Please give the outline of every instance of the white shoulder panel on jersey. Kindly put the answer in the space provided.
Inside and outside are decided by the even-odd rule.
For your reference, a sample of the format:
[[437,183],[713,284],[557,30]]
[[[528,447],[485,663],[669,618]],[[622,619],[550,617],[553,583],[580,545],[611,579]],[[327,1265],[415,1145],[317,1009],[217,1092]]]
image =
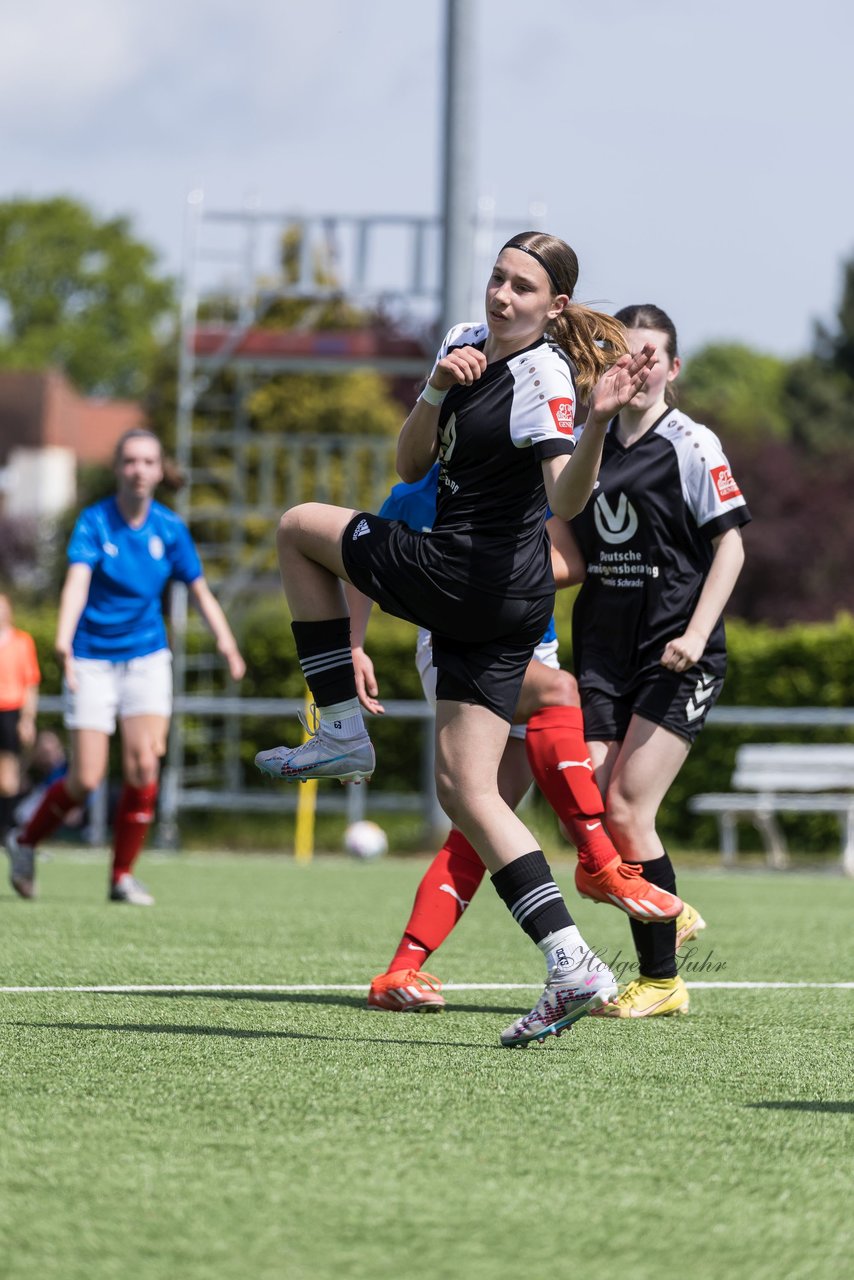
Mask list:
[[451,348],[472,345],[477,345],[484,342],[489,333],[488,326],[484,323],[466,322],[453,326],[447,333],[440,347],[437,357],[437,362],[445,356]]
[[576,397],[570,369],[567,361],[559,351],[547,343],[533,351],[526,351],[508,359],[508,369],[514,381],[513,399],[510,416],[510,432],[512,443],[518,448],[529,447],[549,440],[573,438]]
[[653,430],[670,443],[676,454],[684,500],[699,528],[718,517],[746,504],[732,473],[718,437],[709,428],[695,422],[679,410],[673,409]]

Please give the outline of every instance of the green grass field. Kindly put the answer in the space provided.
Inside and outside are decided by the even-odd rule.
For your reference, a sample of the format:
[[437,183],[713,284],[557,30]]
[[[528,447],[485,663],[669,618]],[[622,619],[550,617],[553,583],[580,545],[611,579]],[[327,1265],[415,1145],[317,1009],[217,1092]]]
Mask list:
[[[426,1018],[366,1012],[366,981],[385,964],[404,921],[424,861],[392,858],[366,866],[330,856],[303,868],[284,858],[217,856],[147,857],[140,872],[159,900],[153,911],[105,903],[105,860],[59,853],[40,870],[41,900],[29,905],[0,890],[2,986],[161,985],[150,993],[34,992],[0,994],[2,1145],[0,1149],[0,1273],[8,1280],[279,1278],[577,1276],[596,1279],[840,1277],[850,1267],[854,1108],[851,1066],[852,988],[694,989],[691,1017],[628,1023],[587,1019],[544,1049],[502,1050],[496,1034],[540,993],[541,960],[487,884],[457,932],[428,967],[449,984],[530,984],[529,990],[451,990],[446,1014]],[[854,980],[854,885],[834,875],[686,872],[680,878],[681,893],[700,908],[710,925],[681,970],[688,981],[848,983]],[[584,903],[567,896],[586,938],[619,966],[631,958],[628,924],[618,912]],[[337,985],[338,991],[175,993],[174,985]],[[568,889],[570,863],[555,866]]]

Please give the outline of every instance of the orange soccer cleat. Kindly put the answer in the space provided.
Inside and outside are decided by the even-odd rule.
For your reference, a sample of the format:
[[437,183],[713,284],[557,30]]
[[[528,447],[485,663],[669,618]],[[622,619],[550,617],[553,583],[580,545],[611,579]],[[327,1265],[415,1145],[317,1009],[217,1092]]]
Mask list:
[[441,993],[441,982],[433,976],[421,971],[409,969],[379,974],[373,979],[368,993],[367,1006],[371,1009],[400,1012],[440,1012],[445,1006],[445,1000]]
[[648,882],[642,875],[642,864],[625,863],[617,856],[597,873],[589,873],[578,862],[575,874],[576,888],[582,897],[598,902],[609,903],[616,906],[633,918],[645,923],[675,921],[682,911],[684,905],[679,897]]

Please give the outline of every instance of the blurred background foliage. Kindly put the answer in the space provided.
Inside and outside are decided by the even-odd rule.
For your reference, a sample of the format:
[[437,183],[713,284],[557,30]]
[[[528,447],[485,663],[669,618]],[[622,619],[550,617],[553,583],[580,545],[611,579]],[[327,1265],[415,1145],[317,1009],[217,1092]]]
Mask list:
[[[833,319],[815,323],[811,349],[790,360],[722,340],[688,354],[678,385],[679,406],[719,435],[754,519],[745,531],[746,565],[728,609],[731,658],[724,703],[758,706],[850,706],[854,679],[854,502],[854,257],[842,267],[839,303]],[[62,369],[82,393],[138,397],[169,451],[174,448],[177,395],[177,301],[174,283],[159,273],[155,254],[122,218],[104,221],[73,199],[0,202],[0,368]],[[246,539],[240,553],[256,577],[233,620],[250,668],[241,691],[247,696],[302,696],[304,685],[290,645],[288,618],[274,577],[272,523],[260,497],[271,476],[286,489],[295,474],[310,488],[319,483],[318,459],[298,442],[308,436],[382,443],[382,484],[394,483],[389,448],[418,391],[415,379],[390,379],[370,369],[343,374],[281,373],[240,384],[241,372],[231,365],[211,376],[199,406],[195,499],[207,503],[200,541],[211,548],[227,539],[234,512],[229,434],[237,426],[252,437],[245,492],[259,510],[245,516]],[[57,590],[65,571],[64,551],[75,510],[49,530],[36,520],[0,520],[0,585],[12,590],[19,624],[34,631],[42,658],[46,692],[58,692],[58,673],[51,653]],[[742,741],[775,739],[770,731],[710,729],[701,737],[667,799],[663,816],[664,838],[681,843],[715,843],[714,823],[687,817],[686,798],[700,790],[727,789],[736,748]],[[371,329],[395,336],[397,323],[389,316],[355,307],[342,296],[282,299],[275,279],[261,283],[258,327],[293,331]],[[377,611],[368,641],[386,698],[421,698],[413,661],[414,629]],[[418,786],[422,740],[410,721],[375,725],[385,787]],[[331,468],[322,478],[332,500],[344,501],[378,464],[366,452],[365,475],[351,475],[333,451]],[[785,819],[798,838],[836,847],[833,818]],[[252,755],[269,738],[269,722],[247,720],[241,727],[246,784],[253,785]],[[106,469],[88,468],[79,474],[79,507],[111,491],[114,479]],[[42,601],[18,586],[21,566],[36,562],[50,567],[50,590]],[[234,321],[234,299],[224,294],[204,299],[199,322]],[[572,665],[569,644],[573,591],[558,596],[557,613],[564,665]],[[298,240],[287,234],[282,241],[280,279],[297,270]],[[317,262],[317,279],[329,285],[327,264]],[[274,446],[273,437],[287,437],[291,447]],[[828,736],[808,730],[803,740]],[[192,645],[209,643],[193,633]]]

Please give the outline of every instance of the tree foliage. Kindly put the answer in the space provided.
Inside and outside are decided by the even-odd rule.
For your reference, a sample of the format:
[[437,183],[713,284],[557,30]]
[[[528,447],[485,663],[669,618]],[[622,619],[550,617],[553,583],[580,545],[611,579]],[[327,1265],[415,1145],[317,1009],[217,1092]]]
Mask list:
[[156,275],[156,253],[133,236],[125,217],[100,221],[84,206],[64,196],[40,201],[17,199],[0,203],[0,310],[4,320],[0,336],[0,366],[32,369],[61,368],[81,392],[134,398],[145,392],[155,355],[162,338],[157,329],[173,309],[172,283]]
[[699,422],[720,424],[729,438],[752,440],[772,438],[785,439],[791,433],[783,399],[787,365],[782,359],[754,351],[740,344],[711,344],[692,357],[679,381],[679,399],[688,414]]

